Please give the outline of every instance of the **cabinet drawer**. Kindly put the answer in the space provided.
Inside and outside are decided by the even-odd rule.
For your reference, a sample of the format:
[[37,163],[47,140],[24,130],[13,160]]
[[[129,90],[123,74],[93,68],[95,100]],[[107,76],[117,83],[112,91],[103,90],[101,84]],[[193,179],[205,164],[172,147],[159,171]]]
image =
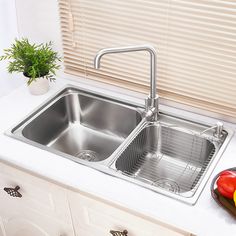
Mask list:
[[77,193],[71,193],[69,196],[70,207],[72,212],[72,217],[77,236],[83,235],[90,236],[106,236],[111,235],[109,230],[121,231],[128,230],[128,236],[152,236],[156,235],[167,236],[190,236],[191,234],[159,222],[152,222],[148,220],[132,214],[125,211],[117,208],[105,203],[85,196]]
[[[3,202],[5,204],[0,204],[0,208],[1,212],[5,213],[9,210],[9,206],[11,206],[10,209],[16,209],[21,206],[25,206],[25,210],[31,210],[45,214],[51,216],[60,218],[62,221],[70,223],[70,217],[69,206],[68,208],[66,193],[63,188],[56,185],[45,180],[39,178],[15,168],[9,166],[5,164],[0,163],[0,202]],[[17,186],[20,187],[19,191],[22,196],[21,198],[13,197],[6,193],[4,190],[5,187],[9,188],[13,188]]]

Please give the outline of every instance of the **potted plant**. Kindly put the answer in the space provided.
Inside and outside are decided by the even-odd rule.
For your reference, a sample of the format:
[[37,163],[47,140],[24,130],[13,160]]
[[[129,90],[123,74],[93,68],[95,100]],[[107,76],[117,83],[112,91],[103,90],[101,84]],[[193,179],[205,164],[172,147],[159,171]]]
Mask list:
[[52,44],[51,42],[43,44],[31,44],[25,37],[20,40],[16,39],[9,49],[4,49],[4,55],[0,56],[0,60],[9,60],[9,64],[7,68],[9,73],[17,72],[21,72],[27,79],[27,83],[29,87],[30,92],[35,95],[43,94],[47,92],[49,88],[49,84],[48,81],[55,81],[55,72],[61,67],[58,63],[60,60],[58,53],[52,50]]

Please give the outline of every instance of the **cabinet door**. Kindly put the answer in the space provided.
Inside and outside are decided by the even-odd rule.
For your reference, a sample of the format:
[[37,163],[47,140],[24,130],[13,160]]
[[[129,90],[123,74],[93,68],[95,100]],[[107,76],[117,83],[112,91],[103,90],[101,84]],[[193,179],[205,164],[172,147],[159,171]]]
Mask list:
[[[0,202],[4,201],[6,204],[0,204],[0,212],[4,210],[8,211],[9,209],[14,208],[20,206],[24,206],[25,211],[31,210],[39,212],[46,215],[60,219],[64,222],[71,224],[70,212],[68,207],[66,190],[57,185],[32,175],[20,170],[4,164],[0,162]],[[10,197],[4,190],[5,187],[9,188],[13,188],[17,186],[20,187],[19,191],[22,195],[22,198],[18,198]]]
[[0,236],[6,236],[5,229],[4,231],[3,221],[0,215]]
[[[66,190],[45,180],[39,178],[7,165],[0,163],[0,236],[74,236],[73,229],[67,198]],[[16,198],[16,190],[13,189],[17,186],[21,186],[17,191],[22,195]],[[10,191],[6,191],[5,187],[10,188]]]
[[9,213],[3,220],[3,225],[4,231],[6,236],[63,236],[73,236],[73,232],[70,227],[69,227],[61,222],[56,220],[56,219],[45,216],[32,211],[24,211],[24,209],[19,209],[14,212],[9,212]]
[[128,236],[152,236],[156,235],[167,236],[190,236],[191,234],[175,228],[166,224],[160,223],[162,222],[151,221],[129,213],[127,211],[119,209],[106,203],[93,199],[77,193],[69,193],[69,199],[75,231],[77,236],[107,236],[111,235],[109,230],[119,231],[123,232],[124,230],[128,230]]

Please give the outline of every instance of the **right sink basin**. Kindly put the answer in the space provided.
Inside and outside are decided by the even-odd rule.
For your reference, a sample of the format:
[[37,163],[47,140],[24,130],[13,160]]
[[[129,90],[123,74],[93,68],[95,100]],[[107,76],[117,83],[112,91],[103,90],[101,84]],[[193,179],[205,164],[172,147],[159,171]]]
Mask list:
[[149,184],[163,188],[175,193],[184,193],[190,191],[194,188],[207,165],[213,156],[216,150],[214,144],[208,140],[203,138],[186,132],[163,126],[158,123],[152,123],[144,127],[140,133],[136,136],[132,142],[121,155],[115,163],[117,169],[144,182],[151,183]]
[[136,183],[142,186],[178,199],[191,204],[195,203],[216,163],[219,159],[221,154],[231,135],[225,129],[220,138],[214,136],[214,130],[200,124],[194,123],[176,118],[165,116],[162,115],[160,120],[156,122],[145,122],[138,132],[131,138],[125,147],[121,151],[114,162],[111,164],[111,168],[115,170],[125,179]]

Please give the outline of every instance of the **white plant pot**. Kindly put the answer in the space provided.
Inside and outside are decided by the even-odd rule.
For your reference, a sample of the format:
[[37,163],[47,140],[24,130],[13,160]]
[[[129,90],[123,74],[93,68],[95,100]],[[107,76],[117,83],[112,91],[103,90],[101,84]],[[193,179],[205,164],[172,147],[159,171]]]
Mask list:
[[41,95],[47,93],[49,89],[49,81],[47,79],[40,77],[41,78],[37,78],[36,81],[34,81],[28,86],[29,90],[32,95]]

